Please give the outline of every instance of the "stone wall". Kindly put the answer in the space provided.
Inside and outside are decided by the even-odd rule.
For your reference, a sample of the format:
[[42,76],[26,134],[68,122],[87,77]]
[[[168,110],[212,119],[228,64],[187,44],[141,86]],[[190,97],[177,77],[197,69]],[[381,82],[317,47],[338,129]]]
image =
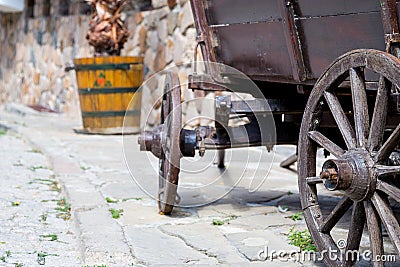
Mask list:
[[[63,70],[75,58],[93,56],[93,50],[88,44],[85,38],[90,18],[89,14],[79,15],[80,6],[72,4],[68,15],[60,15],[58,1],[51,1],[50,16],[43,16],[40,12],[44,12],[43,1],[37,1],[32,14],[0,14],[0,37],[2,41],[0,48],[0,99],[1,103],[14,102],[30,105],[40,105],[61,112],[74,113],[79,112],[79,104],[74,71],[67,73]],[[178,65],[192,60],[196,32],[193,26],[193,19],[189,2],[185,0],[152,0],[153,9],[149,11],[137,12],[133,10],[125,10],[125,20],[131,33],[129,39],[121,53],[128,56],[144,56],[146,78],[169,66]],[[149,83],[143,93],[143,110],[150,110],[159,91],[159,84]],[[156,113],[152,115],[154,123],[160,115]],[[184,81],[186,75],[180,75]]]

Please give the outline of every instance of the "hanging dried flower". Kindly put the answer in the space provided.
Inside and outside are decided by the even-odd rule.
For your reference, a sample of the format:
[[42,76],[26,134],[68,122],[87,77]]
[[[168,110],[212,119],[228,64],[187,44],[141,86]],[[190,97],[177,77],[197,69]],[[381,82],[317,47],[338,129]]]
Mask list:
[[127,1],[125,0],[85,0],[92,5],[94,12],[89,23],[89,29],[86,38],[89,42],[89,44],[95,48],[95,52],[97,56],[106,54],[111,55],[119,55],[129,35],[127,27],[121,17],[122,8],[126,5]]

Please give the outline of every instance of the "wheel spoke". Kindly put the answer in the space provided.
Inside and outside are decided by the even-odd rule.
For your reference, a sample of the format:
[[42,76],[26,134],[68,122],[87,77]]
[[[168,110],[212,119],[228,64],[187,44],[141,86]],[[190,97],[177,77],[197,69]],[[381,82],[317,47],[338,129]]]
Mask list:
[[[378,255],[382,255],[384,254],[383,245],[383,240],[382,233],[381,224],[379,216],[377,212],[374,208],[370,200],[364,202],[365,211],[367,220],[367,224],[370,242],[370,247],[372,251],[373,259],[378,257],[376,256]],[[382,262],[373,261],[374,266],[384,266]]]
[[351,199],[346,196],[344,196],[335,207],[332,211],[323,222],[320,227],[320,232],[325,233],[329,233],[338,222],[343,216],[353,203]]
[[306,178],[307,184],[311,185],[320,184],[318,183],[323,183],[323,180],[319,177],[308,177]]
[[309,137],[316,142],[322,147],[324,148],[336,157],[338,157],[337,158],[341,156],[346,152],[318,131],[310,131],[308,134]]
[[349,71],[350,76],[350,80],[352,95],[353,109],[357,142],[357,147],[365,147],[369,129],[369,120],[367,98],[365,88],[365,83],[364,72],[359,68],[351,68]]
[[324,95],[324,96],[330,108],[332,114],[341,133],[348,148],[352,148],[356,147],[355,134],[353,129],[351,125],[342,108],[338,99],[333,93],[326,91],[325,90]]
[[376,209],[379,214],[382,221],[397,253],[399,256],[400,252],[400,227],[398,222],[395,216],[394,215],[387,198],[382,198],[379,194],[375,193],[372,197],[371,199]]
[[400,203],[400,189],[397,187],[389,183],[379,180],[378,179],[376,188],[381,191],[385,193],[394,199],[399,203]]
[[[351,219],[349,231],[347,239],[346,250],[344,251],[351,251],[358,250],[359,248],[363,232],[365,221],[365,212],[364,207],[362,202],[356,202],[353,206],[352,217]],[[352,259],[348,259],[349,261],[346,266],[352,266],[356,258]]]
[[376,172],[378,176],[384,176],[400,174],[400,166],[390,166],[380,165],[376,165],[375,168],[375,172]]
[[368,144],[367,144],[369,151],[374,151],[381,145],[384,131],[386,122],[387,110],[387,105],[390,91],[391,83],[386,79],[382,76],[380,76],[379,85],[376,98],[375,103],[374,111],[371,123],[370,131],[368,139]]
[[392,133],[386,141],[379,150],[375,156],[375,161],[379,163],[380,163],[388,159],[390,155],[399,143],[400,141],[400,124],[399,124]]

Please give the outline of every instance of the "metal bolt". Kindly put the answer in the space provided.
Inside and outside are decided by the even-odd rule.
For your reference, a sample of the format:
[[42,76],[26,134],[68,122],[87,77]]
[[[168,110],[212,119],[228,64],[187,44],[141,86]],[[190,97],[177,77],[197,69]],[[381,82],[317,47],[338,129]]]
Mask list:
[[327,171],[322,172],[320,174],[320,178],[323,179],[330,179],[331,177],[331,173]]

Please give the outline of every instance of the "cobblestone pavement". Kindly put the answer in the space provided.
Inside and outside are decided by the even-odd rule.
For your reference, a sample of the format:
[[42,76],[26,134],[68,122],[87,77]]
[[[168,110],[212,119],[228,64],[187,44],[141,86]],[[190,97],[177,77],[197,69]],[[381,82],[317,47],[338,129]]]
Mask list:
[[[76,135],[72,129],[80,127],[79,117],[72,118],[60,115],[42,114],[11,105],[7,107],[7,112],[0,113],[0,124],[9,127],[10,131],[0,138],[2,158],[0,164],[3,177],[0,181],[2,187],[0,203],[2,207],[0,232],[1,252],[11,251],[11,257],[4,258],[8,262],[19,262],[29,267],[37,264],[37,252],[47,252],[46,266],[82,266],[86,265],[127,266],[217,265],[228,266],[283,266],[277,258],[262,260],[264,251],[281,250],[289,252],[298,251],[298,247],[289,245],[288,236],[290,230],[306,230],[306,224],[299,213],[300,207],[295,171],[279,168],[279,162],[294,152],[295,148],[291,146],[278,146],[270,172],[268,161],[272,157],[262,158],[262,164],[248,163],[245,170],[241,167],[246,160],[242,149],[232,155],[222,181],[226,185],[235,185],[234,178],[243,174],[245,178],[238,183],[228,195],[211,204],[197,207],[176,208],[171,216],[162,216],[157,213],[157,201],[140,189],[137,182],[150,193],[157,190],[157,162],[153,156],[140,152],[136,144],[138,136],[129,136],[125,140],[120,136]],[[193,184],[208,183],[211,176],[220,171],[215,166],[211,166],[207,171],[199,175],[182,174],[181,186],[189,188]],[[256,192],[250,193],[247,175],[256,170],[269,174],[267,179]],[[71,219],[66,221],[57,217],[57,201],[42,202],[42,200],[60,200],[64,194],[71,207]],[[198,201],[199,196],[206,199],[219,191],[219,183],[208,194],[201,193],[189,195],[181,194],[182,202]],[[288,260],[286,256],[284,266],[324,266],[320,262]],[[204,162],[194,161],[183,164],[189,169],[193,166],[200,166]],[[328,197],[323,206],[328,209],[336,204]],[[248,154],[256,158],[261,150],[253,147]],[[56,181],[61,185],[62,192],[51,191]],[[58,241],[49,241],[48,234],[57,234]],[[47,214],[46,222],[41,221],[41,214]],[[13,201],[21,202],[19,206],[12,206]],[[125,164],[124,150],[130,170]],[[299,220],[292,220],[297,216]],[[132,179],[131,172],[136,180]]]
[[0,199],[0,266],[36,266],[40,265],[53,266],[79,266],[81,261],[78,247],[77,236],[70,218],[68,206],[64,199],[63,193],[59,185],[49,162],[41,150],[31,144],[24,136],[12,131],[7,131],[5,127],[0,127],[0,186],[1,190]]

